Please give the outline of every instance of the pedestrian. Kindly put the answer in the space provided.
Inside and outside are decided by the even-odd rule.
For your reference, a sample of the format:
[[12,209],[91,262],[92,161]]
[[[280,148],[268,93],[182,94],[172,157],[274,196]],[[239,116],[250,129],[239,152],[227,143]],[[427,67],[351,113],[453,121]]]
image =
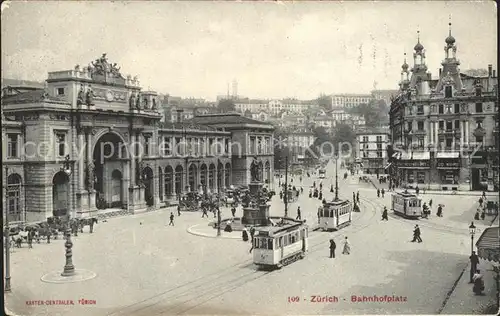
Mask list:
[[418,225],[415,226],[414,235],[414,240],[413,238],[412,242],[418,241],[420,243],[422,242],[420,229]]
[[28,244],[28,248],[33,248],[32,245],[33,240],[33,236],[34,230],[33,232],[30,228],[30,230],[28,230],[28,236],[27,234]]
[[381,189],[377,189],[377,197],[380,197],[380,192],[381,194],[380,190]]
[[486,196],[486,194],[484,190],[482,193],[482,197],[485,201],[487,199]]
[[481,208],[483,203],[483,199],[481,196],[479,199],[479,205]]
[[442,205],[438,205],[437,214],[438,217],[442,217]]
[[309,193],[309,198],[312,198],[313,192],[312,194],[312,190],[310,190]]
[[356,195],[356,199],[358,203],[360,202],[359,191],[357,191]]
[[280,196],[280,200],[284,199],[283,198],[283,193],[284,192],[280,191],[279,196]]
[[301,220],[301,213],[300,206],[298,206],[297,211],[297,215],[296,220]]
[[320,190],[318,197],[319,201],[320,199],[321,201],[323,196],[321,191]]
[[344,246],[342,254],[346,254],[348,255],[350,254],[350,250],[351,250],[350,244],[348,240],[348,237],[345,237]]
[[333,239],[330,239],[330,258],[335,258],[336,243],[335,243]]
[[354,191],[353,194],[353,202],[356,202],[356,196]]
[[316,185],[316,182],[314,180],[313,182],[313,186],[315,189]]
[[202,209],[202,218],[206,216],[208,218],[207,210],[206,207],[203,206]]
[[420,190],[418,186],[415,188],[416,195],[420,194],[419,193],[419,189]]
[[382,188],[381,193],[381,194],[384,199],[385,192],[384,188]]
[[478,208],[474,217],[475,220],[479,220],[480,216],[480,209]]
[[244,227],[242,231],[242,240],[246,242],[247,240],[248,242],[248,233],[246,227]]
[[481,219],[484,220],[485,218],[485,213],[484,208],[481,214]]
[[250,229],[251,242],[253,243],[254,236],[255,232],[255,229],[252,225]]
[[300,189],[300,192],[302,195],[304,190],[302,186]]
[[470,269],[470,282],[468,283],[473,283],[473,277],[477,270],[477,266],[479,263],[479,259],[474,250],[472,253],[470,257],[469,256],[471,266]]
[[332,193],[334,192],[334,188],[332,183],[330,190],[331,194]]
[[180,212],[181,209],[179,204],[177,207],[178,216],[182,215],[181,214],[181,210]]
[[236,209],[234,206],[231,208],[232,217],[235,217]]
[[384,220],[388,221],[388,214],[387,207],[384,207],[382,215],[382,220]]
[[322,190],[322,183],[320,183],[319,186],[320,190]]
[[171,212],[170,217],[169,227],[170,225],[174,226],[174,216],[173,212]]

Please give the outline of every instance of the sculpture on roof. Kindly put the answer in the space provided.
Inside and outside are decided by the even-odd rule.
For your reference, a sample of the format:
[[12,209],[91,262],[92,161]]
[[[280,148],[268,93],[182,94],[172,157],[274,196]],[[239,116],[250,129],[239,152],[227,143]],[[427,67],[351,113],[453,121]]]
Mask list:
[[77,105],[81,105],[85,103],[85,95],[84,88],[83,84],[81,84],[80,89],[78,93],[77,101]]
[[141,99],[139,93],[137,93],[136,98],[136,108],[137,110],[141,110],[142,108]]
[[105,52],[101,57],[97,59],[89,65],[89,70],[90,70],[92,74],[103,75],[103,76],[107,75],[115,78],[119,78],[123,79],[123,77],[120,72],[120,67],[118,67],[116,63],[111,64],[108,62],[107,55]]

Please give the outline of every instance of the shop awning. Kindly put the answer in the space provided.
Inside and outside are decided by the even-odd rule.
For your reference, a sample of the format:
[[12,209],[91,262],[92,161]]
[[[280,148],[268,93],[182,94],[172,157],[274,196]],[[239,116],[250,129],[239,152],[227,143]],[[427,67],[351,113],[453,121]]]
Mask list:
[[414,158],[411,160],[429,160],[430,158],[430,153],[428,152],[413,152],[411,157]]
[[436,158],[449,158],[447,159],[454,158],[459,158],[459,153],[457,152],[438,152]]
[[500,227],[490,227],[485,229],[485,230],[479,238],[476,244],[477,249],[477,253],[480,258],[489,261],[500,262],[500,244],[499,233]]

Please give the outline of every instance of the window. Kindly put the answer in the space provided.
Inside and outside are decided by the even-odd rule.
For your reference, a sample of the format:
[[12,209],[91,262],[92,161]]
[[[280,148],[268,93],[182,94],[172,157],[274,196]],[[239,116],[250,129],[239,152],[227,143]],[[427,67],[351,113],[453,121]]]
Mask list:
[[445,98],[451,98],[452,96],[452,87],[450,86],[446,86],[445,89]]
[[[229,152],[229,139],[225,139],[225,149],[224,149],[226,154],[230,153]],[[268,138],[268,142],[270,143],[270,141]],[[270,144],[267,145],[270,146]]]
[[478,143],[478,144],[483,142],[483,137],[481,136],[476,136],[476,143]]
[[451,104],[447,104],[446,107],[446,113],[452,113],[452,105]]
[[361,153],[363,154],[363,158],[368,158],[368,153],[364,151]]
[[475,112],[478,113],[482,113],[483,111],[483,107],[481,102],[477,103],[475,105]]
[[256,138],[254,137],[250,137],[250,152],[251,154],[255,154],[255,152]]
[[412,124],[413,126],[412,121],[408,121],[410,122],[407,122],[407,129],[408,131],[412,131]]
[[62,133],[56,133],[57,152],[57,156],[62,157],[64,157],[66,154],[66,150],[65,146],[66,134]]
[[476,128],[481,129],[482,129],[482,127],[483,121],[481,120],[476,120]]
[[438,108],[439,114],[443,114],[444,112],[444,105],[443,104],[439,104]]
[[57,88],[57,95],[61,96],[59,95],[64,95],[65,93],[65,89],[63,88]]
[[182,149],[180,148],[182,140],[180,137],[176,137],[175,140],[175,146],[174,144],[175,154],[177,155],[182,154]]
[[423,115],[424,113],[424,109],[423,105],[418,105],[417,108],[417,115]]
[[420,184],[424,184],[425,182],[425,172],[417,172],[417,183]]
[[8,148],[7,150],[8,158],[17,158],[18,156],[18,134],[8,134]]
[[438,124],[439,129],[442,130],[444,129],[444,121],[440,120]]
[[382,152],[381,151],[377,151],[377,158],[382,158]]
[[377,145],[377,150],[381,150],[382,148],[382,144],[380,143],[375,144]]
[[479,87],[477,88],[476,89],[476,96],[481,96],[481,92],[482,92],[480,87]]
[[452,138],[446,138],[446,147],[448,148],[452,146]]
[[15,174],[11,174],[7,180],[7,195],[6,199],[8,212],[9,220],[14,221],[22,221],[21,214],[21,207],[20,203],[21,189],[21,180],[19,175]]
[[368,136],[363,136],[363,142],[368,142]]
[[424,148],[424,138],[418,138],[418,147],[420,148]]
[[413,172],[409,172],[408,175],[408,183],[414,183],[415,179],[414,177],[414,173]]
[[446,121],[446,131],[451,131],[453,128],[453,122],[451,121]]
[[382,136],[376,136],[376,141],[379,143],[383,142],[382,141]]
[[213,155],[214,150],[213,147],[214,143],[214,139],[212,138],[210,139],[209,140],[209,155]]
[[409,105],[407,109],[408,109],[408,115],[413,115],[413,106]]
[[150,146],[149,147],[150,141],[150,136],[146,136],[145,134],[144,139],[144,154],[145,156],[149,156],[149,152]]
[[459,113],[460,111],[460,105],[458,104],[454,104],[454,113]]
[[460,127],[460,121],[459,120],[455,120],[454,123],[454,127],[455,129],[459,129]]
[[418,121],[417,124],[417,128],[420,132],[421,131],[424,129],[424,122],[422,121]]

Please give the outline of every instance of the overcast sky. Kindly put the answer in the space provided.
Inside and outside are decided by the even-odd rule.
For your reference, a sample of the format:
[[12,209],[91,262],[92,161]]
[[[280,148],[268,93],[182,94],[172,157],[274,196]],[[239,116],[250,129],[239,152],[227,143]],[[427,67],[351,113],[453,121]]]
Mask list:
[[497,37],[496,6],[494,2],[348,2],[340,3],[328,2],[282,3],[228,2],[81,2],[62,2],[2,2],[1,34],[2,54],[2,77],[31,80],[45,80],[49,71],[72,69],[77,64],[86,65],[106,52],[110,62],[119,64],[123,74],[138,75],[143,88],[177,96],[213,99],[219,94],[226,94],[228,82],[238,81],[238,94],[254,98],[271,98],[294,97],[311,100],[321,93],[369,93],[377,82],[377,89],[397,89],[404,52],[408,53],[410,66],[418,29],[426,51],[429,70],[436,76],[444,55],[444,40],[448,34],[449,14],[452,18],[452,33],[458,47],[457,56],[461,62],[461,69],[486,68],[490,63],[497,67]]

